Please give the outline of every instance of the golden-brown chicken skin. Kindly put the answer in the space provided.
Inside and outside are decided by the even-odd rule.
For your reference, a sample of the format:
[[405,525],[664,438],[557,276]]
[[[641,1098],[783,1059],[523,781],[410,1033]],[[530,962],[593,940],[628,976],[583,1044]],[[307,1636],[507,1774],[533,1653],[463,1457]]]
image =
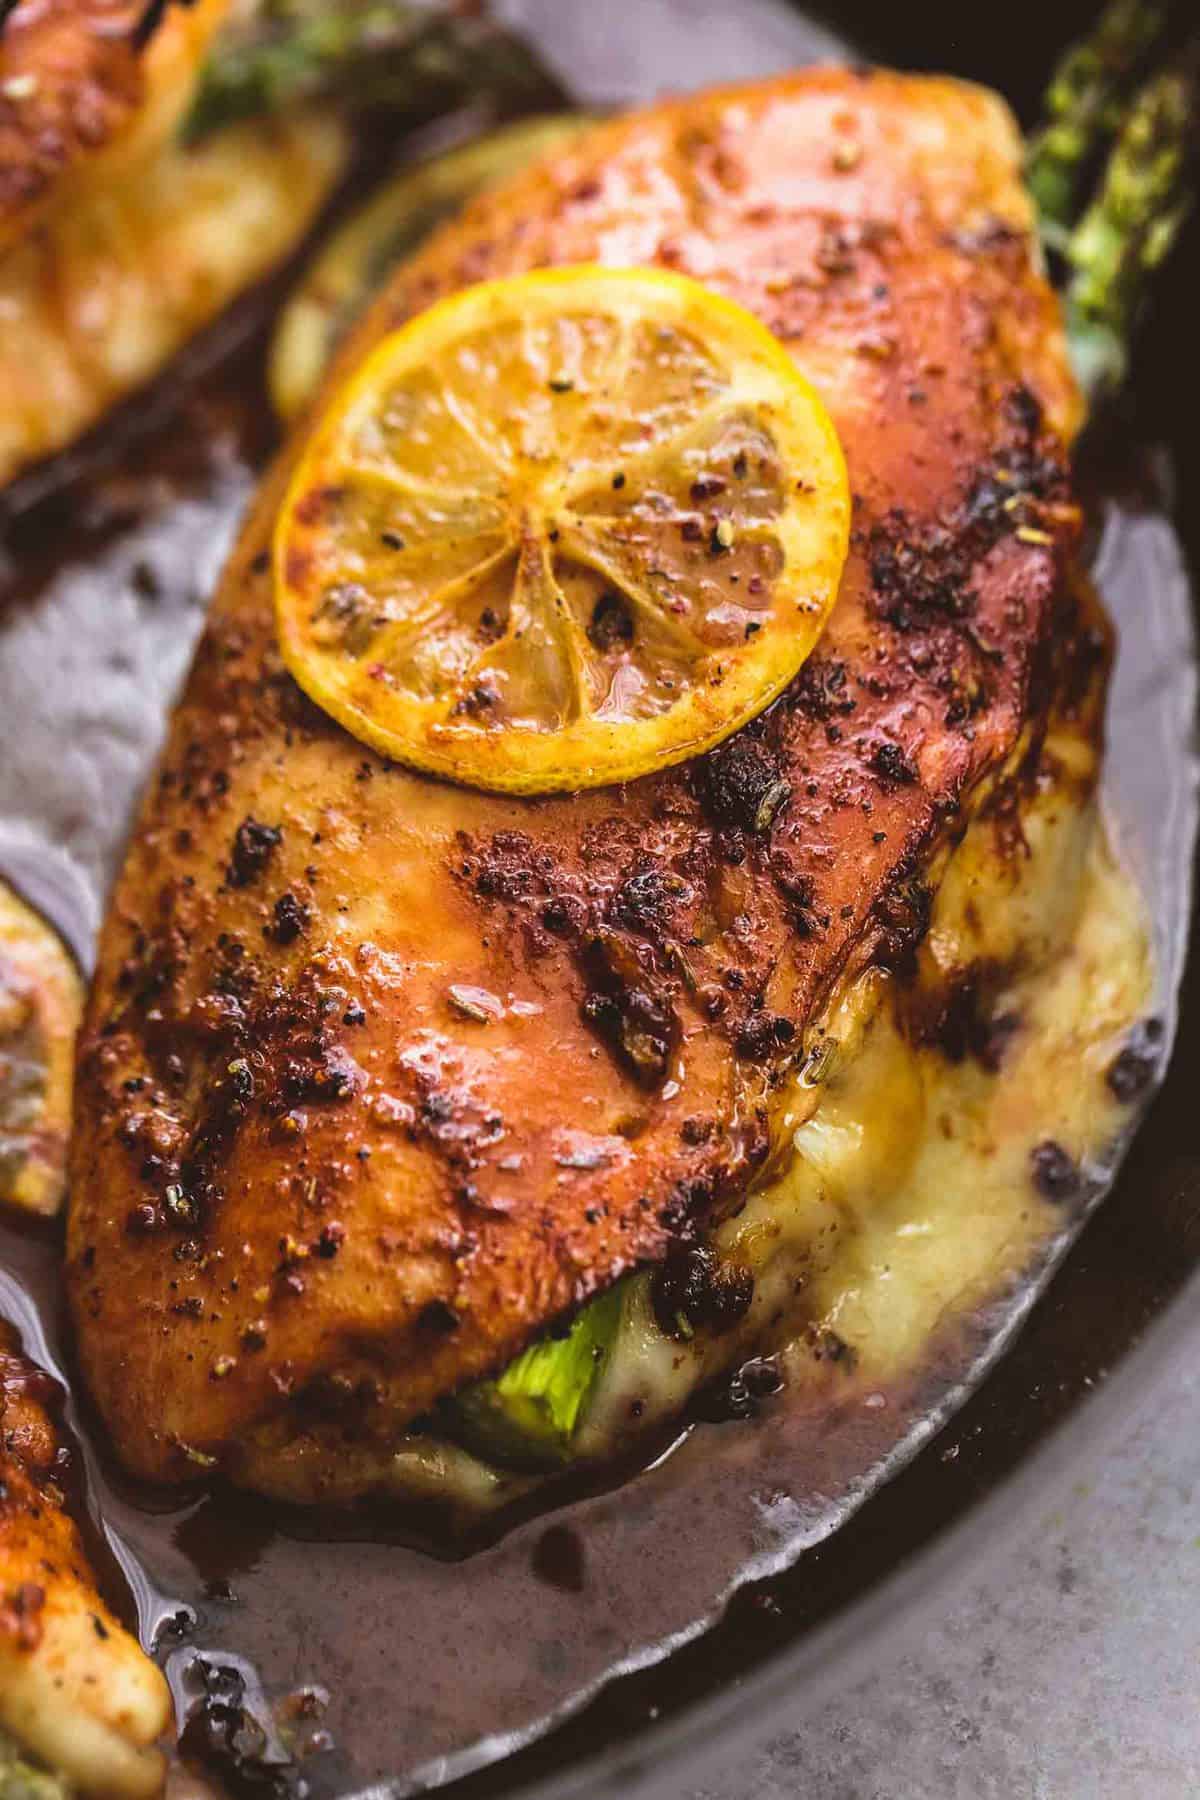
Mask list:
[[64,1451],[53,1415],[58,1397],[57,1383],[21,1354],[15,1331],[0,1320],[0,1735],[8,1731],[21,1752],[83,1794],[136,1799],[159,1791],[166,1764],[154,1746],[170,1719],[166,1682],[101,1599],[78,1532],[64,1502]]
[[[151,7],[146,0],[21,0],[0,25],[0,248],[29,228],[33,216],[68,170],[104,155],[125,154],[155,125],[155,115],[180,87],[186,88],[215,28],[229,9],[229,0],[200,0],[194,7]],[[155,29],[146,28],[161,14]]]
[[271,1418],[335,1415],[369,1434],[394,1432],[451,1389],[490,1371],[588,1296],[736,1206],[768,1148],[770,1097],[822,1000],[845,972],[875,959],[902,966],[929,912],[922,872],[982,789],[1040,729],[1050,645],[1067,625],[1066,563],[1076,528],[1060,457],[1078,416],[1056,303],[1038,270],[1013,123],[994,97],[949,81],[828,70],[683,101],[607,126],[477,204],[396,279],[346,351],[343,367],[412,310],[473,279],[581,259],[679,268],[748,305],[786,342],[831,409],[847,455],[855,507],[852,547],[839,599],[817,653],[771,712],[705,760],[615,790],[529,801],[480,795],[416,776],[371,754],[310,705],[283,671],[273,637],[267,544],[295,444],[267,479],[226,575],[114,896],[81,1043],[69,1256],[82,1363],[124,1459],[148,1476],[174,1478],[216,1460],[236,1474],[239,1440]]
[[149,0],[21,0],[0,35],[0,488],[71,444],[144,383],[244,290],[265,276],[303,236],[346,164],[348,135],[334,115],[313,113],[245,120],[191,144],[182,130],[216,32],[230,9],[229,0],[160,7]]

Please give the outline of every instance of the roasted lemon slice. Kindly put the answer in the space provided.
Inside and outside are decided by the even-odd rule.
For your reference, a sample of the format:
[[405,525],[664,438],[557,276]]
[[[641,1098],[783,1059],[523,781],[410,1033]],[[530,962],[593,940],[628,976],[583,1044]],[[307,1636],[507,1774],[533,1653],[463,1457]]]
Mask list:
[[745,310],[688,279],[665,272],[577,266],[484,283],[444,300],[380,343],[318,419],[287,492],[274,536],[277,622],[284,659],[300,686],[351,733],[389,757],[473,786],[531,793],[613,784],[701,753],[741,726],[784,688],[812,649],[834,599],[848,543],[849,501],[842,451],[827,413],[780,343]]
[[4,882],[0,880],[0,1203],[49,1217],[58,1210],[64,1192],[67,1137],[70,1127],[75,1038],[82,1010],[83,988],[77,969],[59,936]]

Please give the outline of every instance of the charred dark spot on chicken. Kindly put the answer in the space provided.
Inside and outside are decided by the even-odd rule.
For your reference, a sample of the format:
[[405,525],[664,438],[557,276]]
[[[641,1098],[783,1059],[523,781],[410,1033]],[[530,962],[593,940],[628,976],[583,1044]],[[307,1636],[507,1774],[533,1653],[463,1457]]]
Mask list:
[[617,889],[609,903],[608,912],[613,923],[660,945],[672,936],[678,910],[692,900],[692,890],[682,878],[651,863],[629,875]]
[[[902,633],[940,623],[969,621],[976,608],[983,564],[996,545],[1009,536],[1036,546],[1055,546],[1064,524],[1078,525],[1078,514],[1070,505],[1069,476],[1058,447],[1039,437],[1041,418],[1036,402],[1025,387],[1012,389],[1007,402],[1010,442],[977,471],[965,496],[953,515],[933,525],[921,524],[896,507],[869,530],[866,545],[877,615]],[[994,648],[985,644],[981,653],[987,658]]]
[[857,704],[849,686],[847,664],[840,659],[824,656],[817,652],[807,661],[783,698],[786,706],[822,723],[852,714]]
[[258,879],[265,870],[282,837],[281,829],[247,816],[238,827],[234,837],[227,877],[231,885],[241,887],[249,885]]
[[791,794],[791,783],[783,777],[783,760],[756,735],[744,730],[699,762],[696,779],[705,808],[718,825],[728,831],[739,831],[755,836],[766,834]]
[[919,778],[919,771],[914,760],[899,744],[885,740],[875,746],[870,755],[870,766],[883,781],[895,784],[915,783]]
[[928,931],[933,902],[933,893],[927,885],[915,877],[901,873],[875,901],[872,911],[878,931],[873,959],[878,966],[899,974],[911,973],[915,965],[916,952]]
[[592,936],[584,953],[584,963],[595,985],[584,998],[582,1016],[615,1051],[636,1079],[645,1086],[656,1086],[666,1079],[681,1031],[671,986],[656,974],[648,951],[617,932],[601,931]]
[[652,1286],[652,1299],[655,1316],[665,1336],[687,1340],[699,1329],[719,1335],[735,1328],[751,1305],[754,1289],[753,1278],[745,1268],[723,1266],[709,1246],[693,1244],[676,1246],[656,1273]]
[[291,891],[287,891],[274,902],[272,922],[264,928],[264,934],[281,947],[285,947],[293,943],[307,928],[310,917],[310,908]]

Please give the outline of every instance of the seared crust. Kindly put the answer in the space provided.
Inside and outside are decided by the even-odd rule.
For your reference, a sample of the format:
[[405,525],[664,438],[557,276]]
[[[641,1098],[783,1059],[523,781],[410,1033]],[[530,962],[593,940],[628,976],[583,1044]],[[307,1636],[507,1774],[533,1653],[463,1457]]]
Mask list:
[[136,26],[146,11],[145,0],[21,0],[0,29],[0,249],[20,236],[68,169],[118,145],[143,127],[163,91],[187,79],[229,0],[201,0],[191,13],[173,8],[146,45],[139,40]]
[[198,1453],[236,1465],[237,1442],[255,1423],[294,1405],[393,1430],[453,1387],[501,1364],[546,1323],[735,1204],[768,1145],[770,1094],[835,980],[871,957],[902,965],[928,916],[921,874],[979,788],[1038,731],[1073,529],[1060,448],[1078,416],[1055,302],[1036,269],[1015,133],[1003,106],[981,91],[942,81],[825,71],[685,102],[611,125],[477,205],[394,283],[346,354],[352,360],[389,325],[462,282],[552,262],[657,263],[687,271],[748,305],[785,339],[834,412],[850,466],[856,525],[842,592],[818,653],[770,713],[704,762],[612,791],[526,802],[457,790],[382,763],[310,706],[282,671],[273,638],[266,545],[295,446],[270,476],[233,557],[114,897],[80,1049],[69,1270],[84,1365],[125,1459],[149,1476],[176,1477]]

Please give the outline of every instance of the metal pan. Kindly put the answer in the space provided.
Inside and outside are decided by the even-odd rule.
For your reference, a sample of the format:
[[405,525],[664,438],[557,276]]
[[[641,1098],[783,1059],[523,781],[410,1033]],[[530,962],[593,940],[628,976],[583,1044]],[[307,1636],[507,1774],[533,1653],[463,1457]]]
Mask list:
[[[304,1521],[279,1522],[260,1504],[194,1496],[165,1513],[121,1478],[81,1415],[93,1503],[128,1579],[144,1637],[156,1641],[184,1704],[197,1651],[259,1667],[276,1692],[286,1680],[325,1680],[336,1732],[349,1745],[374,1714],[371,1751],[331,1756],[313,1778],[320,1793],[351,1793],[378,1776],[395,1795],[446,1779],[459,1794],[671,1792],[786,1708],[791,1722],[912,1620],[914,1604],[981,1548],[1138,1394],[1162,1359],[1184,1353],[1187,1317],[1159,1318],[1200,1254],[1200,1153],[1190,1141],[1190,1089],[1200,1027],[1193,962],[1171,1072],[1117,1182],[1028,1318],[1042,1278],[990,1323],[978,1355],[951,1369],[866,1460],[871,1479],[832,1483],[825,1508],[745,1550],[746,1450],[727,1434],[710,1435],[619,1494],[587,1495],[551,1521],[528,1521],[468,1563],[440,1561],[359,1527],[314,1547]],[[6,528],[6,547],[20,573],[2,619],[9,680],[31,718],[40,712],[31,684],[52,659],[79,702],[53,780],[31,737],[7,724],[0,776],[0,854],[5,870],[54,916],[86,959],[126,818],[262,445],[253,320],[244,350],[179,373],[161,400],[163,428],[138,432],[116,464]],[[1167,513],[1192,521],[1187,554],[1200,555],[1200,467],[1170,347],[1188,344],[1183,330],[1195,236],[1131,383],[1131,406],[1099,485],[1121,500],[1109,509],[1106,586],[1121,604],[1126,639],[1114,700],[1113,798],[1153,899],[1168,1024],[1189,931],[1187,861],[1195,830],[1193,637],[1184,561]],[[642,0],[624,32],[598,9],[559,0],[502,0],[496,11],[531,32],[583,101],[601,103],[775,70],[836,51],[840,39],[891,62],[976,74],[1027,103],[1057,48],[1032,5],[943,31],[935,7],[841,6],[835,34],[770,0]],[[64,1362],[46,1243],[12,1237],[8,1259],[42,1285],[49,1358]],[[584,1599],[551,1568],[567,1530],[584,1535],[596,1584]],[[1149,1327],[1150,1343],[1087,1408],[1080,1402]],[[321,1608],[349,1579],[358,1610],[326,1631]],[[191,423],[195,453],[164,463],[163,444]],[[1091,9],[1085,4],[1055,16],[1055,35],[1070,36]],[[119,689],[122,730],[107,729],[105,700]],[[291,1566],[291,1584],[273,1585],[275,1563]],[[68,547],[48,541],[57,515]],[[498,1678],[521,1645],[509,1685]]]

